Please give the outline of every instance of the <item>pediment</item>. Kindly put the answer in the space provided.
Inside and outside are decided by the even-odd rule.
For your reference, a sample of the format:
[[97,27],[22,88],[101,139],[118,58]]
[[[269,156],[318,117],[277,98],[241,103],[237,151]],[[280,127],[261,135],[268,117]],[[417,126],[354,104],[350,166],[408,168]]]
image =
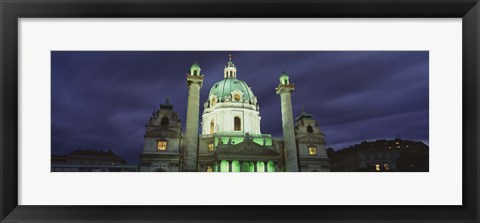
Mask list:
[[271,147],[265,146],[260,145],[252,141],[248,140],[247,140],[237,144],[223,144],[218,146],[217,149],[217,153],[220,154],[233,154],[264,155],[279,155],[279,153],[273,150]]

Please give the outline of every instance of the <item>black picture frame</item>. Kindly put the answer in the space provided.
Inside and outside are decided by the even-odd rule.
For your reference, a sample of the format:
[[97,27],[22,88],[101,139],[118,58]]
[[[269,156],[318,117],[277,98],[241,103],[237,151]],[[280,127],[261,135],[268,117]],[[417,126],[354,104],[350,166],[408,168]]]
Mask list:
[[[0,34],[1,38],[0,55],[0,98],[1,102],[0,125],[0,216],[1,222],[169,222],[184,222],[188,221],[207,222],[371,222],[479,222],[479,171],[480,167],[479,144],[479,78],[480,6],[477,0],[365,0],[285,0],[196,0],[121,0],[117,1],[101,0],[0,0]],[[399,18],[462,18],[463,70],[462,78],[463,138],[463,178],[463,205],[459,206],[26,206],[18,205],[18,157],[17,153],[18,127],[18,22],[18,18],[73,18],[75,17],[98,18],[147,17],[200,17],[223,18],[227,17],[290,18],[298,17]],[[229,195],[217,195],[227,200]]]

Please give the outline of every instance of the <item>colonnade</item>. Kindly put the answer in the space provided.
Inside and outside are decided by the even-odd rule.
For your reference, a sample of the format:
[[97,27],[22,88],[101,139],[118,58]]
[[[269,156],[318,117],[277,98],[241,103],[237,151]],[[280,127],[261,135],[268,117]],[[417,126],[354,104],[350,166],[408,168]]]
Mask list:
[[275,167],[275,163],[272,161],[241,161],[241,162],[237,160],[222,160],[215,163],[214,164],[214,171],[217,172],[274,172],[276,171]]

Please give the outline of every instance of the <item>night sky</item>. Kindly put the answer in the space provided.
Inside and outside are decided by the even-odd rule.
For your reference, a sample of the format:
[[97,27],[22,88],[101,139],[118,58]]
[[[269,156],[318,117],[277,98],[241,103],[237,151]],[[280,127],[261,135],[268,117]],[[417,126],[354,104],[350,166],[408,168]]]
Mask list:
[[427,51],[282,51],[179,51],[141,52],[53,51],[52,55],[52,155],[61,155],[80,148],[113,151],[131,163],[138,163],[143,146],[144,127],[153,111],[168,98],[181,119],[185,133],[187,94],[186,75],[192,63],[198,61],[205,79],[201,91],[200,112],[213,84],[223,78],[223,69],[231,52],[237,70],[237,78],[246,82],[257,97],[260,108],[262,133],[280,137],[282,130],[279,95],[275,95],[275,88],[279,82],[278,77],[283,70],[290,74],[290,82],[295,84],[296,88],[292,95],[294,117],[299,116],[303,105],[305,112],[313,115],[326,135],[327,147],[341,149],[365,140],[401,138],[428,142],[429,112],[428,102],[429,58]]

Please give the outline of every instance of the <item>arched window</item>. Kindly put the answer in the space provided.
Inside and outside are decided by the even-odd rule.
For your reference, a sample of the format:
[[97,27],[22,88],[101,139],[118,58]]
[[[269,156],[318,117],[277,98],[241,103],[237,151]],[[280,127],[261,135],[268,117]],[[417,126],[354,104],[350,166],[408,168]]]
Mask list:
[[197,76],[199,74],[197,72],[199,71],[195,70],[194,70],[194,74],[192,75]]
[[234,130],[237,131],[241,131],[241,119],[239,117],[235,117],[234,120]]
[[285,78],[284,83],[285,84],[287,84],[287,80]]
[[213,98],[211,100],[211,106],[214,106],[216,104],[216,100],[217,99]]
[[210,134],[213,134],[215,130],[214,127],[215,127],[214,122],[214,121],[212,118],[210,125]]
[[313,133],[313,129],[310,125],[308,126],[307,127],[307,132],[309,133]]
[[167,117],[163,117],[161,120],[161,125],[168,125],[169,123],[169,119]]

